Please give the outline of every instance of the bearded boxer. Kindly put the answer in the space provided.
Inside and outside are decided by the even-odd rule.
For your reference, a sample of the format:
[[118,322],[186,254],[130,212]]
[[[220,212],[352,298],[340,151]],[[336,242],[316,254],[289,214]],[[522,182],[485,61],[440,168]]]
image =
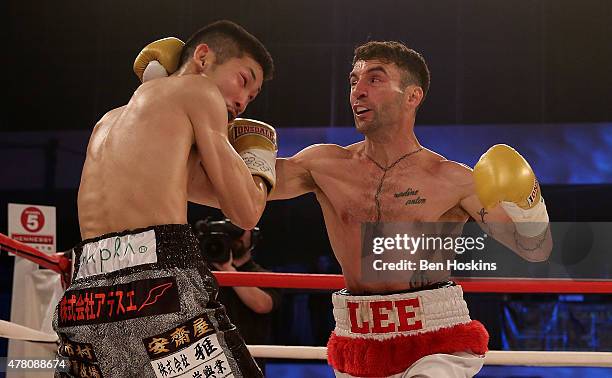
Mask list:
[[261,42],[241,27],[227,20],[208,25],[192,35],[185,45],[175,38],[158,41],[146,47],[135,62],[135,69],[141,79],[159,72],[159,64],[148,67],[148,61],[156,60],[173,67],[171,76],[145,82],[135,92],[127,105],[110,111],[95,126],[89,143],[78,194],[79,225],[83,240],[74,250],[76,258],[72,282],[57,307],[53,325],[61,340],[59,354],[69,359],[68,374],[76,376],[118,376],[147,377],[209,375],[243,377],[262,376],[236,329],[227,318],[224,308],[216,300],[218,285],[202,259],[196,239],[187,223],[187,201],[196,201],[200,185],[208,185],[226,216],[242,228],[253,228],[262,214],[268,193],[274,185],[275,131],[270,127],[253,127],[228,139],[228,122],[240,114],[258,94],[264,81],[270,79],[273,72],[272,58]]
[[416,114],[428,91],[430,80],[429,70],[422,55],[398,42],[369,42],[356,48],[349,79],[351,105],[357,130],[365,136],[365,140],[346,147],[327,145],[310,146],[289,159],[277,159],[278,181],[272,199],[288,199],[313,191],[321,206],[332,248],[342,268],[347,288],[333,295],[334,312],[336,327],[328,342],[328,359],[338,377],[413,377],[465,377],[475,375],[483,366],[483,356],[487,350],[488,335],[481,323],[470,319],[460,286],[448,281],[449,271],[405,272],[407,280],[366,282],[362,276],[361,227],[364,222],[457,222],[463,225],[471,216],[492,236],[529,262],[547,260],[552,248],[547,213],[537,180],[529,165],[514,149],[504,145],[495,145],[483,155],[473,171],[465,165],[451,161],[421,145],[414,132]]
[[[334,312],[336,327],[328,342],[328,360],[339,377],[471,377],[481,369],[489,337],[482,324],[471,319],[460,287],[449,281],[450,271],[404,271],[405,279],[372,282],[363,278],[361,224],[388,222],[451,222],[462,226],[471,216],[490,234],[527,261],[547,260],[552,248],[547,213],[537,180],[528,163],[511,146],[497,145],[485,152],[473,171],[465,165],[451,161],[421,145],[414,132],[416,114],[428,91],[430,80],[429,70],[422,55],[398,42],[370,42],[356,48],[349,80],[351,105],[357,130],[365,136],[365,140],[346,147],[326,144],[310,146],[289,159],[278,158],[276,162],[277,184],[269,199],[290,199],[312,191],[321,206],[328,234],[334,253],[342,268],[347,288],[333,295]],[[218,206],[212,193],[208,193],[209,205]],[[201,201],[206,202],[206,193],[201,192]],[[239,119],[238,124],[255,122]]]

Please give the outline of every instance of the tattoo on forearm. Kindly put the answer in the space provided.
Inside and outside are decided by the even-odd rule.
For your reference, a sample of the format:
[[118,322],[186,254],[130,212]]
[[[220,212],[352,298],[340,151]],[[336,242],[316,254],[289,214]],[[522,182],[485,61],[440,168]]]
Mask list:
[[[418,195],[419,191],[418,189],[414,189],[410,187],[405,190],[406,191],[395,193],[394,194],[395,198],[408,197],[405,203],[405,205],[421,205],[425,203],[427,198],[423,198]],[[410,196],[418,196],[415,198]]]
[[493,234],[492,224],[490,224],[486,223],[485,218],[486,215],[489,214],[485,209],[486,208],[481,208],[481,209],[478,213],[481,217],[481,224],[482,222],[488,235],[493,235],[494,233]]
[[523,245],[520,241],[520,236],[516,230],[516,228],[514,232],[514,237],[515,243],[517,247],[524,251],[531,252],[540,249],[547,238],[549,229],[550,228],[550,224],[549,224],[534,247],[527,247]]
[[484,218],[486,214],[487,216],[488,212],[484,209],[486,208],[482,208],[479,212],[478,214],[481,216],[481,221],[482,223],[486,223],[485,219]]

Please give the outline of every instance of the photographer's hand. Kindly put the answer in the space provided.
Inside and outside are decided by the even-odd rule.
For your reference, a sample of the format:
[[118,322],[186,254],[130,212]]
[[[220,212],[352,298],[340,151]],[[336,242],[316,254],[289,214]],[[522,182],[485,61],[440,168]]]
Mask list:
[[[254,312],[260,314],[265,314],[273,310],[274,303],[271,296],[267,293],[259,288],[255,287],[233,287],[233,289],[237,294],[242,302]],[[215,268],[221,271],[237,271],[233,264],[234,260],[231,251],[230,253],[230,257],[228,261],[222,264],[216,263],[212,263]]]
[[233,257],[231,251],[229,254],[229,260],[222,264],[218,263],[212,262],[212,265],[217,269],[221,271],[236,271],[236,269],[233,264]]

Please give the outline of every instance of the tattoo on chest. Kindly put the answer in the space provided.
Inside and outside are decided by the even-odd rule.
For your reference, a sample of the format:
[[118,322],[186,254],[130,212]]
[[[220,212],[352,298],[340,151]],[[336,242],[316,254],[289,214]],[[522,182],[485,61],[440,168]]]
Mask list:
[[380,195],[381,194],[384,181],[387,172],[385,170],[380,180],[375,196],[374,195],[376,210],[376,224],[380,223],[381,217]]
[[406,158],[410,156],[423,150],[423,148],[421,147],[413,151],[405,154],[388,166],[384,167],[378,163],[373,159],[370,156],[366,155],[368,159],[378,167],[383,173],[375,195],[375,202],[377,214],[376,219],[377,225],[381,219],[381,211],[380,198],[384,181],[388,172],[396,166],[400,162]]
[[425,203],[426,202],[426,198],[422,198],[422,197],[418,195],[419,191],[418,189],[408,188],[406,190],[402,192],[394,193],[395,198],[406,198],[405,205],[421,205]]

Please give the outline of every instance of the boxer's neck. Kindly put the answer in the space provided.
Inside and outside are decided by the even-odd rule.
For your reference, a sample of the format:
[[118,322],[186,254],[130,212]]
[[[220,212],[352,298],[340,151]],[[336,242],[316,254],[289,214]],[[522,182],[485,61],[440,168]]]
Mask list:
[[391,134],[366,136],[364,143],[364,153],[382,167],[387,167],[398,159],[407,154],[422,148],[422,147],[415,135],[412,127],[399,130]]

